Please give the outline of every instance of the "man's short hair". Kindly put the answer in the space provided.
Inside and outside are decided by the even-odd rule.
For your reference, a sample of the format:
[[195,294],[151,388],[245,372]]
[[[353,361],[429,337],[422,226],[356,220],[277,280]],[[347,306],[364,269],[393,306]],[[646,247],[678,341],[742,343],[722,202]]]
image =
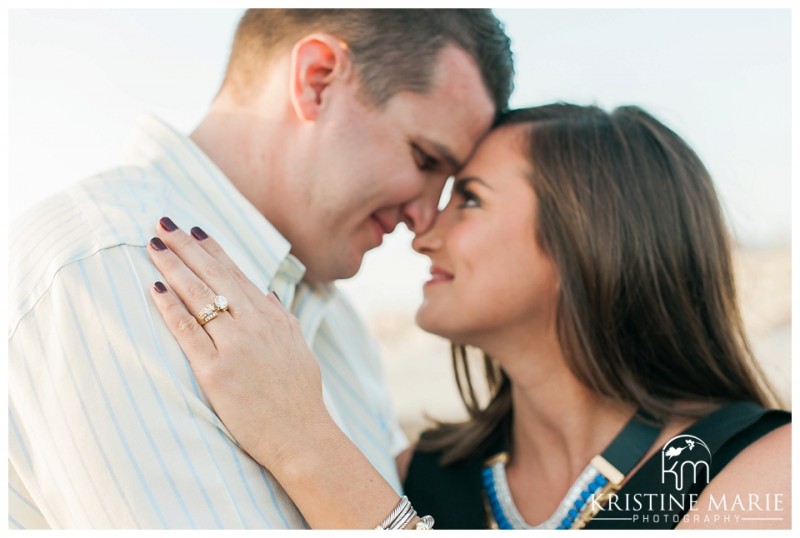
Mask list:
[[367,97],[378,107],[399,91],[423,93],[430,89],[438,53],[447,45],[455,45],[469,54],[478,66],[484,84],[498,112],[504,111],[513,88],[513,63],[510,41],[500,21],[487,9],[251,9],[246,11],[237,28],[223,87],[231,87],[240,95],[247,95],[269,61],[304,36],[316,32],[331,34],[345,42],[353,55],[355,68]]

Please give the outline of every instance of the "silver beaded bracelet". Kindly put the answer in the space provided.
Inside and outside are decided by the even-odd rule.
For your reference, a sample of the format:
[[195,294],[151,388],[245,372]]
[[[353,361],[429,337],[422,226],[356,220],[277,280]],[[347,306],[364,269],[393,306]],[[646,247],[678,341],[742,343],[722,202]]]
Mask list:
[[[405,495],[400,498],[397,505],[392,511],[374,530],[396,530],[403,529],[418,515]],[[420,519],[415,526],[415,530],[430,530],[433,528],[434,520],[432,516],[426,515]]]

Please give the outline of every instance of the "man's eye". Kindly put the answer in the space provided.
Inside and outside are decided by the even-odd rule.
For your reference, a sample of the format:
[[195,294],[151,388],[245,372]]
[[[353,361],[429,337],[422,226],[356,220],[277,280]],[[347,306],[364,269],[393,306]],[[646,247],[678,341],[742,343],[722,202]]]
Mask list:
[[439,163],[438,159],[429,155],[418,147],[416,145],[414,148],[414,154],[415,160],[419,169],[424,171],[428,171],[435,170]]

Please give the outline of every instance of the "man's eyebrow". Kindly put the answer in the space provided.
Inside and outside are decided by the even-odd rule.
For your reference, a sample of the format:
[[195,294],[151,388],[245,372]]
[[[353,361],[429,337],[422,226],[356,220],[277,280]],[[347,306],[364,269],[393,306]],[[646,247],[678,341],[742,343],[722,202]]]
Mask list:
[[444,160],[455,170],[460,170],[463,164],[460,160],[456,158],[448,147],[442,144],[423,137],[422,138],[425,144],[429,146]]

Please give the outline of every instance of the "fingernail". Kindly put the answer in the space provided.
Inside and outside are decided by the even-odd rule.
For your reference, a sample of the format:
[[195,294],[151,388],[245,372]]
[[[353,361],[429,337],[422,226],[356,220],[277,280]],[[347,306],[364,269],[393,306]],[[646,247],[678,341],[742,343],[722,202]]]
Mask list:
[[164,243],[160,238],[156,237],[155,237],[150,240],[150,245],[154,250],[158,251],[162,251],[167,249],[166,245]]
[[193,237],[199,241],[202,241],[208,238],[208,236],[201,228],[197,227],[192,227],[194,228],[191,228],[190,232]]
[[177,230],[179,228],[174,223],[169,217],[162,217],[159,222],[162,228],[167,231],[170,232]]
[[276,297],[280,304],[281,303],[282,305],[282,302],[278,294],[274,291],[271,293]]
[[154,283],[154,289],[159,293],[165,293],[167,290],[166,286],[162,283],[162,282],[158,281]]

